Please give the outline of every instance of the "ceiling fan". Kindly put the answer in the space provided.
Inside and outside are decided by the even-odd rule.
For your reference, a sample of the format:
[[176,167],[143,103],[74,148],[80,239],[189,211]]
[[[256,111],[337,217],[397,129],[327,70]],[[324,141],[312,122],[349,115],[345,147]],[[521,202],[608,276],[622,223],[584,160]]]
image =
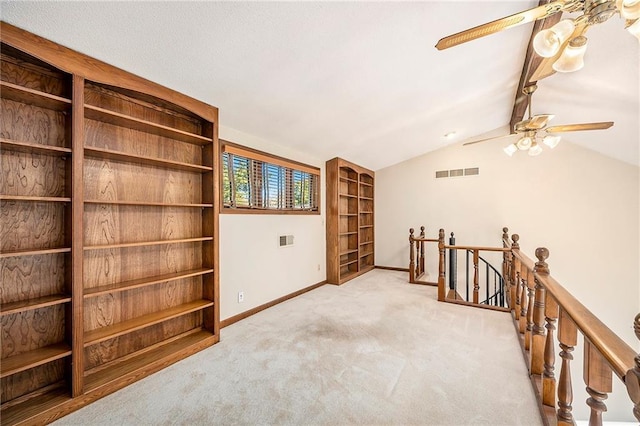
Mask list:
[[582,68],[587,39],[583,36],[589,26],[605,22],[618,12],[626,21],[625,28],[640,40],[640,0],[554,0],[528,10],[496,20],[450,35],[439,40],[436,47],[439,51],[510,28],[549,17],[555,14],[563,12],[571,13],[576,12],[583,12],[576,19],[563,19],[550,28],[537,32],[533,42],[533,47],[536,53],[544,58],[548,58],[553,65],[553,70],[561,72],[571,72]]
[[[510,156],[519,150],[526,151],[532,156],[538,155],[542,152],[542,148],[538,143],[539,138],[543,144],[553,148],[560,142],[561,136],[554,133],[594,130],[602,130],[610,128],[614,123],[610,121],[560,125],[546,127],[549,120],[555,116],[550,114],[540,114],[532,115],[531,108],[531,98],[538,85],[532,84],[523,88],[523,93],[527,96],[528,104],[528,118],[515,124],[513,133],[464,143],[463,146],[504,138],[519,134],[522,135],[516,143],[513,143],[504,148],[505,153]],[[540,136],[539,132],[545,132],[544,136]]]

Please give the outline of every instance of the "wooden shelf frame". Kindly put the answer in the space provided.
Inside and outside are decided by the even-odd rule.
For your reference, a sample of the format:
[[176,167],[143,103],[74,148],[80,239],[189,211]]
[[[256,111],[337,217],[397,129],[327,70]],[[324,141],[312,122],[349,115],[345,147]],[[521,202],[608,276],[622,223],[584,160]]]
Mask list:
[[175,244],[191,243],[198,242],[211,241],[215,238],[212,236],[205,237],[200,237],[188,238],[169,240],[159,240],[138,242],[120,243],[101,245],[88,245],[84,246],[84,251],[124,248],[141,247],[158,245]]
[[70,148],[26,142],[13,140],[4,138],[0,138],[0,150],[14,151],[19,152],[32,153],[65,157],[69,156],[72,152]]
[[0,305],[0,316],[9,315],[25,311],[38,309],[50,306],[71,302],[71,295],[58,294],[60,295],[50,295],[26,300],[7,303]]
[[141,119],[117,112],[95,106],[89,104],[85,104],[85,110],[84,114],[85,118],[135,130],[185,142],[197,145],[204,145],[212,143],[212,139],[204,136],[184,131]]
[[65,111],[71,108],[71,100],[69,99],[58,96],[37,90],[25,87],[5,81],[0,81],[0,90],[3,98],[56,111]]
[[83,202],[86,204],[99,204],[112,205],[135,206],[159,207],[192,208],[212,208],[214,204],[210,203],[176,203],[154,202],[136,201],[114,200],[108,200],[88,199]]
[[87,299],[100,296],[107,294],[111,294],[130,290],[172,281],[209,274],[214,272],[213,268],[200,268],[192,270],[143,278],[85,289],[83,297]]
[[188,163],[134,154],[127,153],[113,150],[84,146],[85,157],[104,159],[109,159],[115,161],[134,163],[141,165],[158,167],[198,173],[204,173],[213,171],[213,167]]
[[47,346],[27,352],[16,355],[3,359],[0,365],[0,378],[2,378],[51,362],[71,355],[71,347],[65,343],[60,343]]
[[70,247],[63,247],[61,248],[35,249],[29,249],[13,251],[0,252],[0,258],[11,257],[25,256],[42,255],[62,253],[72,252]]
[[31,196],[24,196],[4,195],[0,195],[0,201],[8,201],[31,202],[58,202],[67,203],[71,202],[71,197],[53,197]]
[[128,320],[89,331],[85,331],[84,335],[85,337],[84,346],[86,347],[126,334],[169,320],[175,318],[213,306],[215,302],[208,300],[203,299],[183,304],[167,309],[155,312]]

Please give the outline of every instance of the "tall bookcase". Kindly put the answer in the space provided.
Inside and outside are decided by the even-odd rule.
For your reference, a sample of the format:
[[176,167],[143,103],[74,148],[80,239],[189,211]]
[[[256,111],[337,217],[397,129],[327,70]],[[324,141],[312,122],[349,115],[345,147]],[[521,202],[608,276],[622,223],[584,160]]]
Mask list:
[[218,164],[217,109],[1,22],[0,105],[1,109],[0,154],[2,169],[0,176],[0,311],[2,339],[0,359],[2,424],[39,423],[50,421],[219,341],[218,270]]
[[335,158],[326,162],[327,208],[327,225],[326,229],[327,245],[327,282],[334,284],[341,284],[372,269],[374,264],[374,172],[340,158]]

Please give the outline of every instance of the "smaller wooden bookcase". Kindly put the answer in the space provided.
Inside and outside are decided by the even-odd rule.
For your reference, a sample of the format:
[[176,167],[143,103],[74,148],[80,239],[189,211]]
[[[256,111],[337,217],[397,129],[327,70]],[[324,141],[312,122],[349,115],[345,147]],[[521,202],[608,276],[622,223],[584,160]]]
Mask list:
[[339,158],[335,158],[326,162],[327,208],[327,225],[326,229],[327,247],[327,281],[332,284],[341,284],[372,269],[374,264],[374,172]]

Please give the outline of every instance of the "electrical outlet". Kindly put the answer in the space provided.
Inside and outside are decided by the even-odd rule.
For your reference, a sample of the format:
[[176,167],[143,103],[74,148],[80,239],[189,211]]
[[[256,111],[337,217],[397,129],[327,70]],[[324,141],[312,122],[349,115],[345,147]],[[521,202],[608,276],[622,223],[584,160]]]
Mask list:
[[238,303],[242,303],[244,300],[244,292],[240,291],[239,293],[238,291]]

